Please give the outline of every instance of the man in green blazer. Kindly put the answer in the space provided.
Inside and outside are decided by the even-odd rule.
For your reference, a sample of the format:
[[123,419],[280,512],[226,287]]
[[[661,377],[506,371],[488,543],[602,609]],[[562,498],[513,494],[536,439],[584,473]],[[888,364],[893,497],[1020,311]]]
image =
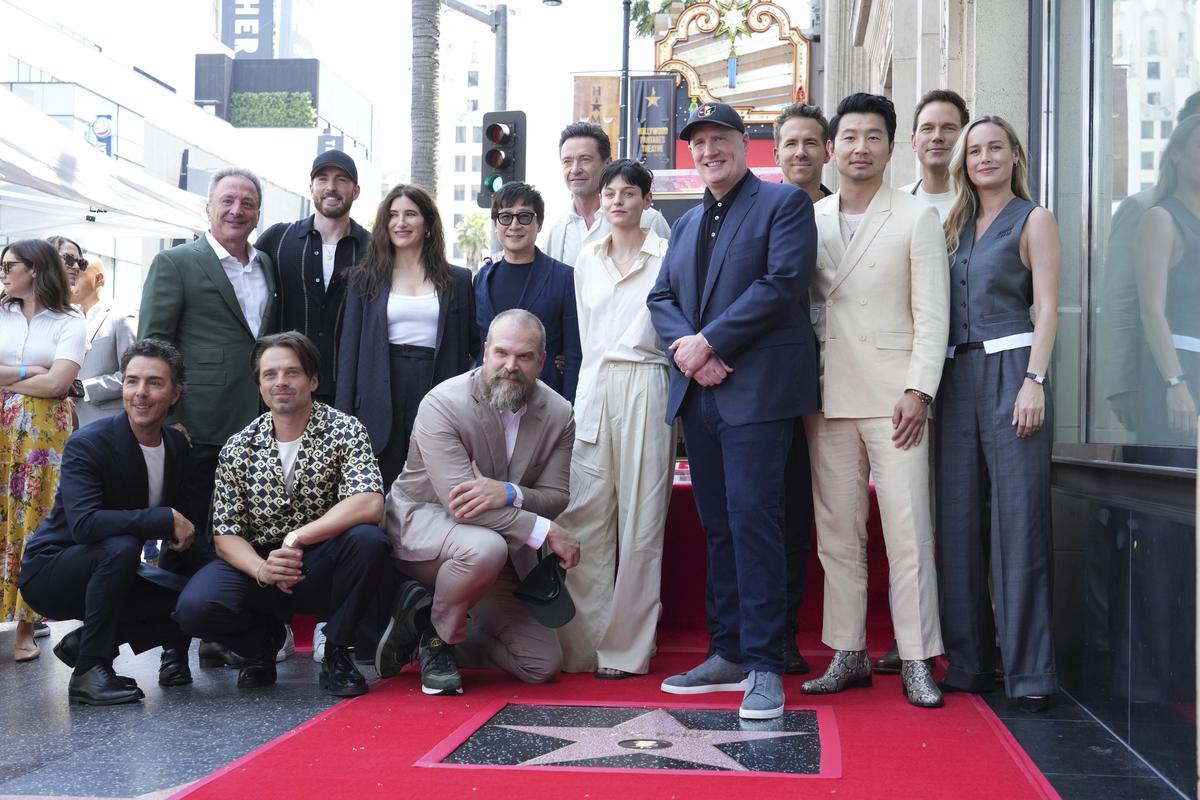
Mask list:
[[276,281],[268,256],[250,245],[250,238],[258,223],[262,196],[260,180],[250,171],[240,168],[225,168],[213,174],[207,206],[210,230],[197,240],[160,252],[153,260],[143,290],[138,338],[152,337],[172,342],[183,354],[188,377],[187,388],[171,419],[192,442],[183,510],[196,525],[195,545],[184,553],[164,549],[161,567],[189,575],[214,558],[209,517],[218,455],[226,440],[260,414],[260,396],[248,365],[257,337],[273,332],[277,296]]

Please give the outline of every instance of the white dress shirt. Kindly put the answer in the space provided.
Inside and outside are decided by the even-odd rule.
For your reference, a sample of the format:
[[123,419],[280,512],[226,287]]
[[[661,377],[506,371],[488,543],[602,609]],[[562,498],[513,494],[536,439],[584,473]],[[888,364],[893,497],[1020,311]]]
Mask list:
[[87,326],[82,314],[73,309],[69,312],[60,312],[44,309],[27,322],[19,303],[0,305],[0,364],[11,366],[39,366],[49,369],[56,360],[66,359],[82,366],[86,349]]
[[[584,247],[599,241],[611,233],[611,227],[601,211],[597,210],[591,226],[587,225],[583,217],[577,214],[573,202],[566,214],[560,218],[550,230],[546,238],[546,245],[542,250],[555,259],[574,267]],[[652,206],[644,210],[639,224],[643,229],[652,231],[665,241],[670,237],[670,226],[660,212]]]
[[[514,453],[521,420],[527,411],[527,405],[515,412],[503,411],[497,412],[504,432],[507,458],[510,462]],[[538,549],[544,541],[549,530],[550,520],[538,515],[529,539],[525,542],[531,549]],[[520,486],[515,483],[510,483],[515,493],[515,497],[512,506],[519,508],[523,507],[523,493]]]
[[260,331],[269,299],[270,291],[260,257],[260,252],[251,245],[247,245],[251,256],[248,264],[243,265],[212,236],[211,232],[206,232],[205,237],[217,256],[233,288],[247,325],[256,337]]
[[628,363],[659,364],[665,369],[669,364],[651,319],[646,300],[658,276],[669,243],[650,229],[638,255],[625,275],[621,275],[609,253],[611,233],[583,250],[576,265],[574,283],[582,357],[575,398],[576,438],[589,443],[596,443],[609,364],[621,362]]

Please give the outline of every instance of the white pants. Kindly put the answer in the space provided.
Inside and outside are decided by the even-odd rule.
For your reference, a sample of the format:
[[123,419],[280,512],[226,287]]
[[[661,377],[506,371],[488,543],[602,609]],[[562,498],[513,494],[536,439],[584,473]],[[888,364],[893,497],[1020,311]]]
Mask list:
[[667,370],[660,365],[618,364],[609,365],[597,440],[593,444],[576,439],[573,452],[568,509],[555,521],[581,540],[581,563],[567,573],[567,585],[578,611],[573,621],[559,630],[566,672],[587,672],[602,667],[640,674],[647,673],[654,648],[656,626],[661,612],[660,591],[663,536],[671,489],[674,439],[673,428],[664,422],[668,388]]

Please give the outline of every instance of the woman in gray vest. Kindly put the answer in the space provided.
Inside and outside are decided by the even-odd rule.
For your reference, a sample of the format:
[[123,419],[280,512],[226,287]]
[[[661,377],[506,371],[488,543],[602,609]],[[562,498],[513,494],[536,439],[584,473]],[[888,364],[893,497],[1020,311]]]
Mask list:
[[1149,380],[1157,380],[1156,391],[1145,392],[1157,405],[1148,416],[1164,427],[1162,442],[1193,447],[1196,441],[1197,393],[1200,388],[1200,210],[1200,115],[1184,119],[1175,129],[1161,158],[1159,178],[1153,196],[1154,207],[1145,213],[1139,229],[1136,274],[1142,326],[1157,372]]
[[949,170],[957,197],[944,225],[950,257],[951,311],[950,339],[935,419],[936,523],[943,636],[949,668],[942,685],[944,691],[986,692],[994,687],[995,645],[1000,644],[1007,693],[1024,711],[1043,711],[1058,686],[1051,625],[1052,563],[1050,483],[1051,431],[1049,427],[1046,375],[1055,339],[1061,244],[1053,215],[1033,202],[1027,187],[1027,155],[1010,123],[991,115],[970,122],[957,143]]

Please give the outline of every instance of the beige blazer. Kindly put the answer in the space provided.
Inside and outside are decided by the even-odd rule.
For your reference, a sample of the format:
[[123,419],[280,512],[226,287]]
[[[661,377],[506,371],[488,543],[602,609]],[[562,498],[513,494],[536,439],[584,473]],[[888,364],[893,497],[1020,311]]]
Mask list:
[[393,557],[408,561],[425,561],[437,558],[449,533],[459,521],[447,510],[450,488],[473,478],[471,462],[475,461],[483,476],[520,485],[523,496],[523,508],[508,506],[482,514],[466,523],[494,530],[508,540],[514,566],[522,577],[536,562],[536,552],[525,545],[538,516],[554,520],[568,504],[570,463],[574,437],[574,424],[571,404],[539,380],[522,417],[511,462],[507,458],[504,432],[498,413],[484,400],[479,383],[481,368],[441,382],[423,398],[414,425],[406,465],[387,495],[384,526],[394,544]]
[[843,246],[839,220],[840,192],[821,199],[815,207],[818,242],[816,272],[810,289],[811,319],[820,344],[822,410],[827,418],[890,417],[901,394],[909,387],[936,396],[945,358],[949,319],[949,263],[937,211],[926,202],[884,184],[873,198],[848,248]]

